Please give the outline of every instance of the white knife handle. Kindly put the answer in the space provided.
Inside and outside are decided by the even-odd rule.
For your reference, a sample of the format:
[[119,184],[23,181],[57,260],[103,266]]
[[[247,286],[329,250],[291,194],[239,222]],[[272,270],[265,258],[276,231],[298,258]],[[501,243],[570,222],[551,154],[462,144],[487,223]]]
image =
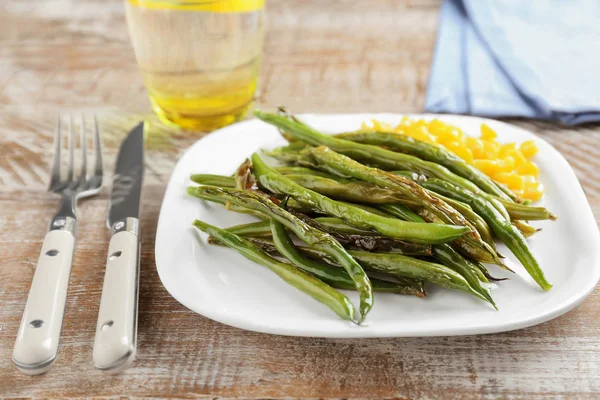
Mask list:
[[136,349],[139,267],[140,243],[138,236],[130,231],[124,230],[114,234],[110,241],[103,287],[93,350],[93,360],[96,368],[110,372],[117,373],[129,367],[134,360]]
[[13,360],[16,367],[24,373],[30,375],[42,374],[50,368],[56,359],[62,325],[75,241],[74,235],[70,232],[65,230],[51,230],[45,236],[18,333],[13,353]]

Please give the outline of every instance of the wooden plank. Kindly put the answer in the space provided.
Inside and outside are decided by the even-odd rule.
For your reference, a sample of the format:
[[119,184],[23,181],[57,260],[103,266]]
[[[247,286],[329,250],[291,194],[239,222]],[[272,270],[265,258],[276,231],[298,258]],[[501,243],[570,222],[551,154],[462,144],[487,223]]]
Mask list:
[[[45,1],[9,1],[0,11],[0,148],[4,151],[0,163],[0,398],[78,397],[289,398],[527,398],[598,398],[600,394],[600,313],[600,293],[597,289],[579,308],[555,320],[521,331],[481,336],[395,339],[337,340],[273,336],[233,329],[190,312],[170,297],[161,284],[155,268],[153,252],[155,231],[165,184],[177,159],[201,134],[182,133],[162,126],[152,117],[130,45],[120,0]],[[10,363],[12,348],[47,223],[57,204],[45,191],[53,130],[57,114],[80,110],[98,113],[102,130],[109,181],[116,149],[125,132],[141,118],[151,118],[143,209],[143,237],[138,356],[132,368],[119,376],[108,376],[92,369],[91,354],[108,238],[105,222],[107,192],[81,203],[79,239],[72,272],[59,360],[48,374],[36,377],[23,376]],[[261,88],[256,103],[268,109],[284,103],[295,112],[405,112],[421,110],[435,36],[440,1],[380,0],[376,1],[269,1],[268,30]],[[600,215],[600,125],[573,129],[547,123],[512,121],[550,141],[573,165],[598,219]]]

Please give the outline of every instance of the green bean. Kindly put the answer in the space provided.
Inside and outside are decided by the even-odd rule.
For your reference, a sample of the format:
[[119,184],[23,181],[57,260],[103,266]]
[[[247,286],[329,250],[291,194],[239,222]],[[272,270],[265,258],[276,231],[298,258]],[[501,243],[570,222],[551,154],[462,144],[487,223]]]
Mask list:
[[[230,188],[236,188],[237,185],[235,177],[207,174],[195,174],[191,176],[191,180],[199,184],[211,186]],[[255,211],[246,208],[231,204],[225,201],[221,201],[213,200],[216,202],[225,205],[228,210],[240,213],[243,213],[257,216],[262,218],[262,215]],[[287,208],[299,212],[309,214],[314,210],[302,206],[292,199],[289,200]],[[276,199],[271,199],[276,201]]]
[[546,279],[537,261],[531,252],[524,237],[519,230],[501,215],[488,201],[468,191],[451,184],[437,179],[433,178],[420,183],[425,187],[429,189],[468,204],[480,215],[484,218],[494,233],[513,253],[522,264],[533,279],[545,292],[553,287]]
[[[270,223],[274,245],[278,253],[286,258],[295,266],[315,276],[331,286],[341,289],[351,290],[355,289],[354,283],[348,274],[345,270],[333,267],[313,260],[304,256],[298,251],[287,233],[284,225],[272,219]],[[412,294],[423,297],[423,292],[415,290],[414,286],[396,284],[376,279],[371,279],[372,286],[374,291],[401,293],[402,294]]]
[[[495,303],[492,298],[490,293],[481,285],[480,281],[489,283],[487,278],[479,269],[477,264],[465,259],[459,254],[448,244],[439,244],[432,247],[433,255],[436,260],[446,266],[452,269],[464,277],[471,287],[485,297],[497,309]],[[422,221],[422,218],[407,207],[398,205],[384,207],[390,211],[399,218],[415,222]]]
[[542,220],[551,220],[553,221],[557,219],[556,215],[551,212],[543,207],[529,206],[521,204],[502,202],[508,213],[511,219],[516,220],[525,220],[529,221]]
[[188,194],[208,200],[225,200],[238,205],[258,211],[283,224],[305,242],[310,245],[321,250],[332,257],[343,266],[355,283],[356,288],[360,295],[360,310],[361,316],[359,323],[364,320],[373,305],[373,296],[370,281],[361,266],[351,257],[337,240],[330,235],[311,226],[277,205],[267,198],[251,191],[228,188],[220,188],[208,186],[188,187]]
[[314,219],[323,226],[329,231],[335,231],[344,234],[350,234],[366,236],[375,235],[379,235],[378,233],[371,230],[366,230],[357,228],[347,224],[343,219],[335,217],[318,217]]
[[345,183],[340,183],[335,180],[327,178],[308,175],[284,175],[288,178],[306,188],[326,196],[336,199],[352,202],[370,204],[381,204],[402,202],[405,198],[400,192],[385,188],[380,187],[364,181],[356,181]]
[[[485,274],[484,270],[480,267],[484,266],[485,265],[480,262],[476,261],[468,260],[465,259],[468,263],[469,266],[472,267],[472,270],[476,275],[480,281],[485,283],[489,283],[489,278],[490,278],[489,274]],[[486,269],[485,269],[486,272],[488,270]]]
[[[303,149],[307,144],[301,141],[291,141],[288,145],[277,148],[278,151],[285,152],[294,152]],[[290,140],[294,138],[292,137],[288,137],[290,138],[286,138],[286,140]]]
[[374,214],[358,207],[333,200],[301,186],[270,168],[262,161],[258,155],[252,155],[253,171],[259,185],[274,193],[289,195],[302,204],[318,210],[323,213],[341,218],[351,225],[361,229],[374,230],[385,236],[397,239],[426,244],[445,242],[453,240],[468,232],[469,228],[461,226],[416,223],[406,222]]
[[497,278],[491,275],[486,267],[486,266],[481,263],[477,262],[473,262],[473,263],[477,268],[476,272],[477,271],[484,277],[491,281],[497,282],[500,281],[508,280],[510,278]]
[[339,182],[343,182],[345,181],[343,177],[332,175],[332,174],[305,167],[287,166],[282,166],[278,167],[274,167],[275,170],[283,175],[307,175],[321,177],[325,178],[334,179]]
[[431,255],[431,245],[407,242],[378,235],[377,236],[357,234],[345,234],[322,225],[315,220],[312,220],[316,227],[329,233],[339,241],[345,248],[379,252],[394,252],[406,255],[424,256]]
[[523,236],[527,238],[532,236],[536,233],[542,229],[535,228],[534,226],[533,226],[524,221],[517,220],[513,220],[512,223],[523,235]]
[[[479,281],[487,283],[490,276],[484,266],[479,261],[471,261],[464,258],[453,250],[451,246],[444,244],[432,246],[433,251],[435,256],[435,248],[438,247],[442,250],[448,252],[457,253],[453,257],[457,260],[451,263],[448,259],[441,259],[439,250],[437,253],[437,260],[443,264],[451,268],[460,273],[462,271],[469,270],[478,277]],[[420,216],[406,206],[400,205],[387,205],[379,207],[392,215],[404,220],[418,222],[423,220]],[[472,278],[469,277],[469,272],[465,272],[466,276],[465,277],[474,288],[485,295],[490,295],[480,284],[473,282]],[[500,280],[498,279],[492,277],[493,280]],[[513,271],[505,267],[505,268],[512,272]],[[462,265],[457,265],[458,262]]]
[[[491,203],[506,219],[511,219],[504,205],[504,204],[516,204],[509,201],[501,201],[498,197],[479,190],[473,193],[483,197]],[[392,171],[392,173],[418,182],[429,177],[422,175],[409,171]]]
[[472,182],[485,192],[498,196],[507,200],[512,199],[489,178],[489,177],[454,154],[441,146],[435,145],[420,141],[408,136],[391,132],[381,132],[380,131],[359,131],[335,135],[335,137],[352,141],[358,143],[385,147],[390,150],[412,155],[428,161],[434,162],[447,168],[454,173]]
[[[235,212],[243,214],[252,215],[259,218],[264,219],[269,218],[265,214],[257,210],[255,210],[244,207],[239,206],[235,204],[232,204],[226,200],[217,198],[216,198],[211,200],[211,201],[225,206],[226,210]],[[188,187],[188,194],[190,190]]]
[[[367,268],[393,275],[416,279],[422,279],[430,282],[445,288],[462,291],[468,293],[485,301],[490,302],[488,298],[471,287],[464,277],[450,268],[440,264],[421,260],[396,254],[375,253],[360,251],[349,251],[361,265]],[[320,257],[328,260],[335,264],[327,255],[317,250],[302,247],[302,251],[315,257]]]
[[[334,217],[318,217],[313,220],[319,223],[323,230],[331,234],[331,231],[338,231],[342,234],[348,234],[372,237],[380,237],[376,232],[363,230],[348,225],[341,219]],[[267,220],[238,225],[226,228],[229,232],[243,236],[270,236],[270,222]]]
[[271,235],[270,220],[266,219],[261,221],[237,225],[225,228],[228,232],[241,236],[262,237]]
[[440,198],[463,215],[477,230],[484,241],[488,244],[495,250],[495,244],[488,226],[484,219],[476,213],[473,210],[470,206],[466,204],[447,197],[439,194],[435,194]]
[[[390,292],[400,294],[414,294],[418,297],[425,297],[426,294],[422,280],[407,278],[394,275],[390,275],[385,273],[369,269],[365,271],[371,280],[373,285],[374,291]],[[256,245],[264,252],[274,257],[283,257],[276,248],[273,241],[262,238],[249,237],[247,240]],[[319,261],[321,265],[325,265],[331,268],[332,264],[326,263],[322,264],[323,258],[304,252],[308,248],[304,246],[299,246],[295,248],[311,260]],[[220,244],[218,241],[211,240],[209,236],[209,243]],[[338,271],[344,272],[337,264],[334,268]],[[375,291],[375,282],[379,283],[379,287]],[[393,289],[389,286],[386,288],[388,284],[396,285]]]
[[385,188],[391,189],[400,193],[406,198],[417,204],[424,206],[441,217],[444,222],[467,226],[466,221],[457,211],[453,209],[443,202],[434,198],[420,186],[409,179],[399,176],[374,168],[366,166],[342,154],[340,154],[326,147],[321,146],[309,150],[310,154],[319,165],[370,183]]
[[312,297],[316,300],[326,305],[343,319],[353,321],[355,312],[354,308],[348,298],[331,287],[313,276],[291,265],[280,262],[265,254],[256,246],[244,239],[238,236],[198,220],[194,220],[193,225],[194,227],[215,237],[220,241],[238,252],[247,258],[255,262],[265,266],[275,273],[286,282]]
[[236,184],[235,178],[226,176],[210,174],[191,174],[191,180],[196,183],[204,185],[208,185],[220,187],[225,187],[234,188]]
[[[505,219],[510,220],[511,218],[504,204],[505,203],[509,205],[509,202],[506,201],[503,203],[500,199],[492,195],[490,195],[486,193],[480,193],[476,193],[481,196],[489,202]],[[510,204],[515,204],[516,206],[516,203],[510,203]]]
[[255,182],[250,170],[251,164],[250,160],[247,159],[239,166],[234,175],[235,182],[238,189],[246,190],[250,190],[254,187]]
[[415,212],[406,206],[404,205],[397,204],[393,205],[381,205],[377,207],[389,214],[406,221],[417,222],[425,222],[423,218],[421,217]]
[[[431,255],[431,246],[401,241],[377,235],[375,232],[360,230],[346,224],[339,218],[320,217],[312,220],[312,224],[307,218],[305,221],[313,226],[330,234],[346,248],[360,249],[370,251],[391,251],[406,255],[421,256],[427,256]],[[232,233],[242,236],[249,236],[262,237],[271,235],[270,224],[268,220],[239,225],[225,229]]]
[[322,146],[310,149],[311,156],[320,164],[340,172],[371,183],[399,191],[412,201],[419,202],[446,223],[467,226],[471,232],[459,239],[458,244],[464,252],[475,259],[500,265],[502,264],[494,249],[482,240],[478,233],[459,212],[455,210],[440,199],[432,196],[420,186],[407,178],[366,166],[344,155],[339,154],[328,148]]
[[433,246],[433,254],[435,259],[442,264],[450,268],[460,274],[468,283],[472,288],[482,295],[497,309],[497,307],[488,290],[482,287],[480,283],[480,278],[474,271],[478,268],[475,266],[470,264],[470,262],[464,258],[450,246],[445,244],[440,245]]
[[253,114],[260,119],[283,130],[297,139],[315,146],[324,145],[339,153],[346,155],[358,161],[374,165],[386,170],[411,170],[448,181],[463,188],[476,192],[480,191],[477,185],[468,180],[453,173],[445,167],[436,163],[422,160],[417,157],[384,149],[378,146],[358,143],[321,133],[304,124],[300,124],[285,117],[267,113],[256,110]]

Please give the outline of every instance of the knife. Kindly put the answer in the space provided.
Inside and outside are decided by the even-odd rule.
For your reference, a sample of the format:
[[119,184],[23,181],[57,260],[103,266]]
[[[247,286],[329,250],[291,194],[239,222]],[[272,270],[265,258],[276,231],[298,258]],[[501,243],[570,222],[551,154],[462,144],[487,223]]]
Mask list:
[[128,368],[135,358],[136,348],[138,302],[138,292],[141,242],[139,217],[141,193],[144,168],[144,123],[142,122],[131,131],[121,145],[117,158],[116,166],[109,206],[107,222],[111,235],[109,246],[93,351],[93,359],[95,367],[104,371],[116,373]]

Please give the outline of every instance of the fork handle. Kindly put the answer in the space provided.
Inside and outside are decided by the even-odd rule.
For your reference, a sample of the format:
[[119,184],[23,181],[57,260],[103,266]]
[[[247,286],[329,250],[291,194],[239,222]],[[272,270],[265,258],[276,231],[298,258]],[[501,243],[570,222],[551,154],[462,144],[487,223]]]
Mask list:
[[136,351],[137,320],[140,250],[140,240],[137,233],[128,230],[124,230],[113,234],[110,241],[104,281],[93,350],[93,360],[96,368],[113,373],[117,373],[129,367],[133,361]]
[[75,242],[74,234],[67,230],[51,230],[46,234],[35,271],[27,301],[18,332],[13,353],[13,360],[16,367],[24,373],[30,375],[37,375],[46,372],[56,360],[64,313],[68,283],[70,274]]

